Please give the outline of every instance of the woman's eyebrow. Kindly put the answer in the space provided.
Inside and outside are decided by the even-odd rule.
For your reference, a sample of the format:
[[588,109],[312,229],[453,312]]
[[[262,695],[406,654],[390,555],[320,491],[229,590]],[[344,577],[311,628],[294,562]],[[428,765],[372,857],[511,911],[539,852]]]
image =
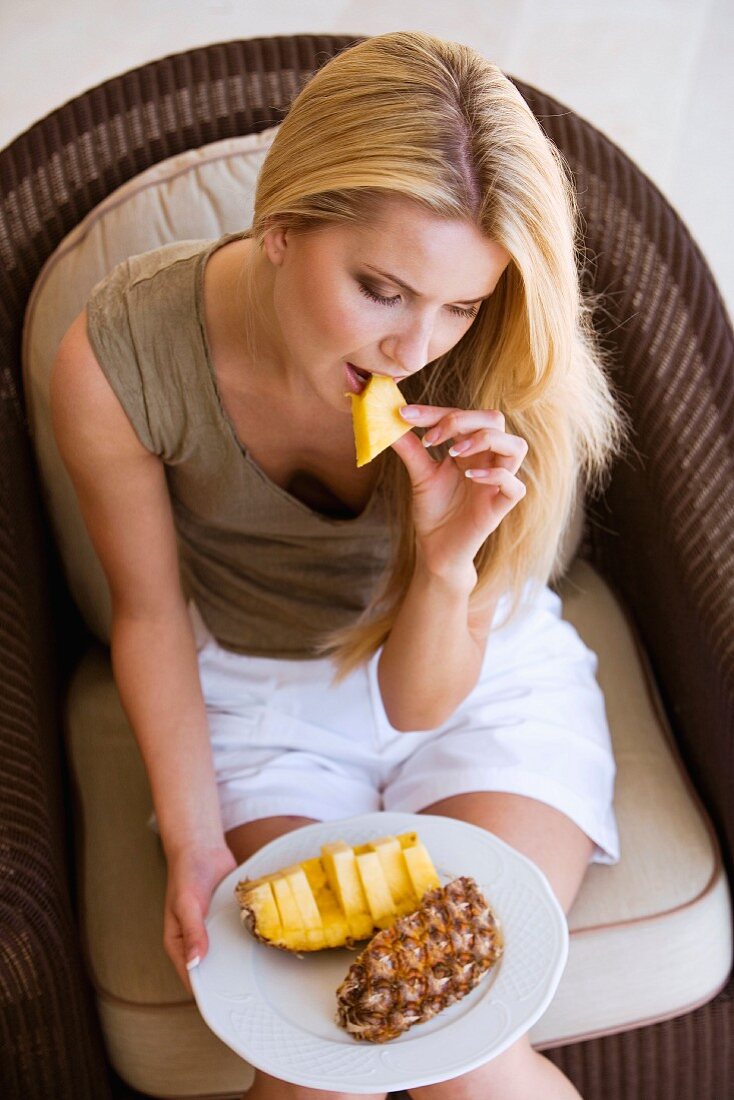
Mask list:
[[[402,280],[393,274],[383,271],[369,264],[365,264],[366,267],[385,278],[393,282],[397,285],[419,298],[423,296],[419,292],[415,290]],[[485,300],[492,295],[487,295],[478,297],[473,299],[457,300],[457,304],[466,305],[474,304]]]

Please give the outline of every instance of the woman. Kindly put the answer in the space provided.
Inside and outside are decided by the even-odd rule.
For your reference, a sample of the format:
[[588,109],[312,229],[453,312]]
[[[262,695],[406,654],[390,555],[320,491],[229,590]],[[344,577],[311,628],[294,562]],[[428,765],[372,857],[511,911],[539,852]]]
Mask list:
[[[614,765],[593,655],[560,616],[560,602],[548,586],[579,492],[598,484],[624,439],[626,424],[611,395],[577,275],[575,199],[561,161],[517,91],[498,69],[467,47],[411,31],[377,36],[332,58],[305,86],[282,123],[259,176],[252,227],[212,242],[187,242],[133,257],[99,284],[60,346],[52,380],[54,430],[113,596],[111,651],[116,685],[146,764],[168,869],[163,942],[183,981],[208,949],[203,920],[217,882],[264,843],[303,824],[382,808],[448,815],[488,829],[537,861],[567,912],[590,860],[618,859],[612,800]],[[412,1090],[413,1098],[577,1097],[572,1085],[524,1039],[500,1057],[461,1078]],[[403,387],[406,424],[416,427],[366,467],[355,468],[350,397],[371,373],[388,375]],[[290,1085],[257,1072],[250,1099],[335,1096]]]

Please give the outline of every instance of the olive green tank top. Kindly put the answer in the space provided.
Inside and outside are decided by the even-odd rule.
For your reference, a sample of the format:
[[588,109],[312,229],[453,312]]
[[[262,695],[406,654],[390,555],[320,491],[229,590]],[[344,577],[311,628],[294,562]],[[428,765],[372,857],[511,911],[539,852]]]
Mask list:
[[361,514],[338,519],[315,510],[272,481],[251,458],[223,407],[206,337],[203,309],[203,273],[207,257],[218,247],[245,234],[236,232],[211,241],[181,241],[125,260],[94,287],[87,302],[88,338],[100,365],[142,444],[164,463],[177,534],[182,588],[187,599],[193,599],[208,629],[223,648],[242,654],[291,659],[314,659],[313,645],[327,630],[351,623],[363,609],[387,561],[389,543],[384,501],[378,484]]

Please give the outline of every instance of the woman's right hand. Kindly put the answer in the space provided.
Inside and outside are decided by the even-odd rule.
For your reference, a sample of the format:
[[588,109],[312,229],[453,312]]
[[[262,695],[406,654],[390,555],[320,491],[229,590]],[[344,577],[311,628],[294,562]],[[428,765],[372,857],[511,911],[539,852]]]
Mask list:
[[215,847],[201,847],[189,846],[178,850],[168,857],[168,875],[164,914],[163,946],[171,959],[184,986],[189,994],[193,993],[186,964],[196,958],[203,959],[208,949],[208,938],[204,923],[214,889],[225,876],[237,866],[234,856],[227,845]]

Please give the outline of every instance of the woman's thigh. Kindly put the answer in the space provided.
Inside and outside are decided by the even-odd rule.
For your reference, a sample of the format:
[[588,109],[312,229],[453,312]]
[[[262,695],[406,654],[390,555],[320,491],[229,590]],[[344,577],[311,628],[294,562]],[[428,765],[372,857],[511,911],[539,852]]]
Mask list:
[[235,827],[225,833],[226,842],[238,864],[243,862],[263,846],[279,836],[301,827],[316,822],[313,818],[291,815],[283,815],[261,818]]
[[446,798],[424,807],[421,812],[451,817],[477,825],[494,834],[531,859],[545,874],[565,912],[569,910],[581,884],[595,846],[591,839],[567,816],[553,807],[535,799],[510,793],[477,791]]

